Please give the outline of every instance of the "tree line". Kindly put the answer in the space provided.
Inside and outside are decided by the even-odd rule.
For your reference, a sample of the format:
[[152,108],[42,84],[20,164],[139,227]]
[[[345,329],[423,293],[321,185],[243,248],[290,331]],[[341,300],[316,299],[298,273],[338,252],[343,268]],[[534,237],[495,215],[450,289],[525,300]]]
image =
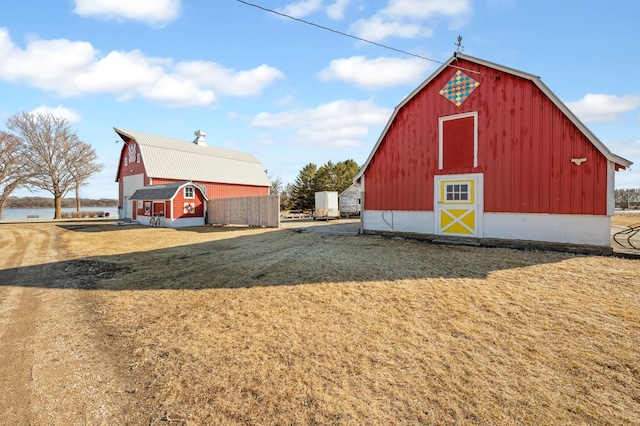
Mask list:
[[640,188],[633,189],[617,189],[614,191],[615,195],[615,204],[616,208],[625,210],[632,209],[640,209]]
[[[52,205],[52,198],[31,196],[25,197],[17,197],[11,196],[7,198],[4,208],[50,208]],[[105,199],[107,198],[96,199],[80,198],[81,205],[85,207],[113,207],[118,205],[118,199]],[[61,202],[61,207],[65,208],[77,207],[75,198],[63,198]]]
[[312,210],[315,206],[315,193],[323,191],[335,191],[340,193],[347,189],[353,183],[353,179],[359,170],[358,164],[354,160],[350,159],[335,163],[330,161],[319,167],[315,163],[310,163],[303,167],[293,184],[283,185],[280,178],[271,179],[272,183],[271,190],[271,194],[280,194],[280,210]]
[[39,189],[51,193],[53,197],[54,219],[61,219],[62,200],[72,190],[75,194],[75,203],[78,213],[81,207],[80,188],[86,184],[90,177],[102,170],[104,165],[97,163],[97,154],[92,146],[80,140],[66,119],[47,114],[34,114],[24,112],[8,117],[6,123],[7,131],[0,131],[0,216],[12,192],[18,188]]

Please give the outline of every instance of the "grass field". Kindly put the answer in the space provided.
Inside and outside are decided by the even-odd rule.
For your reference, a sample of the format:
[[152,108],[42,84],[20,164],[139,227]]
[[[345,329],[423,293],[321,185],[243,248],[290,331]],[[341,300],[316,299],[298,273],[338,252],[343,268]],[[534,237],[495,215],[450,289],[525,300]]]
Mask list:
[[640,212],[625,212],[623,213],[618,213],[612,217],[612,224],[620,226],[640,226]]
[[82,292],[82,309],[119,375],[126,376],[129,387],[123,390],[135,400],[137,412],[128,414],[131,424],[201,424],[304,425],[457,424],[640,424],[640,260],[552,252],[437,245],[402,239],[371,236],[346,237],[251,228],[204,228],[177,230],[96,224],[64,224],[58,241],[67,257],[51,280],[51,291]]

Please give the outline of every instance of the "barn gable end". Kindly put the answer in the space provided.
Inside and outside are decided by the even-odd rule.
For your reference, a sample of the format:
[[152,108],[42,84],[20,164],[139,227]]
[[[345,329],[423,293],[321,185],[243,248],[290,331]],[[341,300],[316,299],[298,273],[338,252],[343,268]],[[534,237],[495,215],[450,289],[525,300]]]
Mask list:
[[630,166],[630,162],[611,153],[536,76],[459,54],[454,56],[405,99],[396,109],[356,179],[363,184],[363,230],[445,235],[485,239],[540,240],[560,243],[609,246],[609,217],[613,212],[613,175],[615,170]]
[[[180,140],[134,131],[115,128],[116,132],[124,142],[120,158],[116,180],[119,184],[120,218],[134,218],[138,214],[131,198],[136,191],[142,188],[162,185],[181,184],[188,181],[198,185],[207,199],[269,195],[270,181],[261,163],[251,154],[207,145],[204,139],[204,133],[200,131],[195,132],[196,138],[193,142]],[[171,206],[166,200],[165,212],[170,212],[174,217],[180,213],[180,209],[174,202]]]

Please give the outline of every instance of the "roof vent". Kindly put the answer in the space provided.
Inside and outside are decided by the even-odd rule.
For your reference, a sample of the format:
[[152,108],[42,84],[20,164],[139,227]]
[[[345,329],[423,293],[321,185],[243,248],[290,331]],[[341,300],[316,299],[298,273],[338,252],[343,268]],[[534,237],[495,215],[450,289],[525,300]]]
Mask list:
[[207,144],[205,138],[206,134],[200,130],[198,130],[194,132],[196,139],[192,142],[195,144],[201,146],[207,146]]

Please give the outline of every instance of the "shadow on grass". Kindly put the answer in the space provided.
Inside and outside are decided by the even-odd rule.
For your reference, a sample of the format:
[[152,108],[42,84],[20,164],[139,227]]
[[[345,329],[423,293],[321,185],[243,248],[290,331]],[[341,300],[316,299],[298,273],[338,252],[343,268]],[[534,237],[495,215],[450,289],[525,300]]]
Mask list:
[[[211,241],[125,254],[99,256],[27,267],[0,270],[0,286],[118,290],[240,288],[268,286],[293,286],[305,284],[413,280],[432,278],[483,279],[494,271],[558,262],[584,256],[568,253],[441,245],[406,239],[364,235],[354,237],[294,232],[290,229],[281,229],[258,233],[244,233],[236,227],[201,227],[184,229],[175,232],[216,233],[229,236]],[[86,232],[107,232],[113,230],[127,230],[129,226],[60,224],[67,230]],[[136,244],[135,240],[126,239],[126,232],[121,244]]]

